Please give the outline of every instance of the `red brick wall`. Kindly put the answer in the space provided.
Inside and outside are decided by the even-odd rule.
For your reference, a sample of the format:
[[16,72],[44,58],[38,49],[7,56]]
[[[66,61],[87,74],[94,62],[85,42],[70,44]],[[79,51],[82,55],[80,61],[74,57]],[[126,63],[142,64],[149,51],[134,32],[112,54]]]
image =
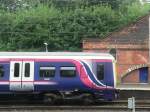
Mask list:
[[[147,64],[148,62],[148,57],[149,53],[148,55],[148,50],[117,50],[117,67],[118,79],[121,80],[122,75],[130,68],[134,67],[136,65],[143,64]],[[138,82],[134,80],[134,76],[133,78],[131,77],[130,76],[131,80],[135,81],[133,82]]]
[[148,62],[148,58],[149,54],[148,50],[142,50],[144,49],[138,50],[132,49],[134,50],[117,50],[117,60],[119,64],[144,64]]
[[130,74],[126,75],[123,79],[122,77],[122,83],[139,83],[139,70],[134,70],[136,71],[132,71]]
[[[149,60],[148,61],[149,57],[149,53],[148,48],[147,50],[144,46],[138,45],[140,46],[136,45],[132,45],[132,49],[130,46],[131,45],[112,45],[108,43],[103,44],[105,43],[93,42],[84,42],[83,46],[84,52],[110,52],[108,51],[112,48],[116,48],[117,54],[117,79],[118,79],[120,83],[122,79],[121,78],[128,69],[135,66],[136,65],[143,64],[147,64]],[[135,83],[139,82],[139,78],[137,76],[139,75],[134,75],[138,73],[137,71],[133,71],[135,72],[131,72],[131,74],[127,75],[127,77],[126,79],[125,77],[123,82],[127,81],[126,82],[128,83],[129,82]]]

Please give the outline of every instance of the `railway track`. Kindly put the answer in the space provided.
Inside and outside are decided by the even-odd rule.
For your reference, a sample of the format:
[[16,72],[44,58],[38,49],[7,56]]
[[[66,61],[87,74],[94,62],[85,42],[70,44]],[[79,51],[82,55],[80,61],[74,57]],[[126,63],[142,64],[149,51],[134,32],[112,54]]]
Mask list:
[[[119,111],[128,111],[130,110],[126,107],[128,106],[46,106],[42,105],[44,106],[36,105],[21,105],[17,106],[17,105],[6,106],[2,105],[4,106],[0,106],[0,111],[4,111],[17,110],[19,111],[24,110],[24,111],[27,110],[40,110],[45,111],[43,110],[47,111],[45,110],[50,111],[64,111],[68,110],[75,111],[73,110],[77,111],[81,111],[79,110],[86,111],[92,111],[96,110],[99,111],[106,110],[117,111],[121,110]],[[136,107],[136,110],[144,112],[142,111],[150,111],[150,107],[140,106],[141,107]]]
[[[59,112],[60,110],[60,112],[68,110],[69,112],[69,110],[76,111],[88,111],[86,110],[91,111],[89,110],[96,112],[101,111],[105,111],[103,110],[107,111],[111,110],[112,112],[119,111],[129,111],[129,109],[127,107],[127,101],[121,100],[123,101],[119,100],[121,101],[117,100],[119,101],[108,102],[104,102],[96,103],[92,105],[86,105],[74,104],[76,105],[72,104],[70,105],[66,104],[60,105],[56,105],[44,104],[40,102],[25,102],[23,101],[19,102],[19,101],[14,104],[13,101],[8,103],[7,101],[0,101],[0,111],[11,111],[15,110],[20,111],[37,111],[35,110],[41,111],[39,110],[44,111],[55,111]],[[150,111],[150,101],[148,100],[140,100],[136,101],[136,110],[143,112],[144,111]]]

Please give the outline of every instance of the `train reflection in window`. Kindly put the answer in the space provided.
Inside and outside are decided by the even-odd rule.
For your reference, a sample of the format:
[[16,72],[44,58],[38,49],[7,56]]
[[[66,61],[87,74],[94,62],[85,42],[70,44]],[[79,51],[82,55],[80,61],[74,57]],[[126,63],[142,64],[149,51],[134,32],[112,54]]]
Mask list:
[[75,77],[76,75],[76,68],[74,67],[61,67],[60,69],[60,73],[61,77]]
[[46,66],[48,67],[40,67],[40,72],[39,73],[40,77],[46,77],[44,78],[53,77],[55,76],[55,67],[50,67]]

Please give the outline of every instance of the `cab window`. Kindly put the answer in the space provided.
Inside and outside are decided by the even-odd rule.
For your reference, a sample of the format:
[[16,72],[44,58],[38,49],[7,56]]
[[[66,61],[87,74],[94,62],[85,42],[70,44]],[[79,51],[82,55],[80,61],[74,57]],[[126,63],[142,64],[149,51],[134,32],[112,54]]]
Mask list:
[[54,77],[55,75],[55,67],[51,67],[47,66],[48,67],[40,67],[40,69],[39,73],[40,77],[46,78],[50,77]]
[[104,65],[102,64],[98,64],[97,67],[97,79],[99,80],[103,80],[104,78]]
[[76,68],[74,67],[61,67],[60,70],[60,76],[63,77],[75,77],[76,75]]

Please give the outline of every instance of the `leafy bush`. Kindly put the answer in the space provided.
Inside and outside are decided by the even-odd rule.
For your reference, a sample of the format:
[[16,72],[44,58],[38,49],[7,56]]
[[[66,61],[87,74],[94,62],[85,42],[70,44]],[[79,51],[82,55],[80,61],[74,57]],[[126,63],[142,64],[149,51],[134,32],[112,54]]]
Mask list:
[[6,11],[2,9],[0,11],[0,51],[6,50],[11,51],[44,51],[44,47],[43,43],[46,42],[49,44],[48,47],[49,51],[58,51],[63,50],[68,51],[80,51],[82,48],[81,44],[83,38],[104,38],[105,35],[131,22],[148,13],[150,8],[149,5],[142,6],[135,0],[135,2],[131,3],[127,0],[123,2],[119,0],[116,0],[118,4],[118,8],[114,8],[114,2],[105,4],[103,3],[96,4],[88,2],[83,2],[86,0],[81,0],[77,2],[68,2],[68,6],[63,4],[64,7],[59,7],[58,2],[50,1],[44,2],[39,1],[37,5],[35,1],[30,8],[20,8],[14,11]]

